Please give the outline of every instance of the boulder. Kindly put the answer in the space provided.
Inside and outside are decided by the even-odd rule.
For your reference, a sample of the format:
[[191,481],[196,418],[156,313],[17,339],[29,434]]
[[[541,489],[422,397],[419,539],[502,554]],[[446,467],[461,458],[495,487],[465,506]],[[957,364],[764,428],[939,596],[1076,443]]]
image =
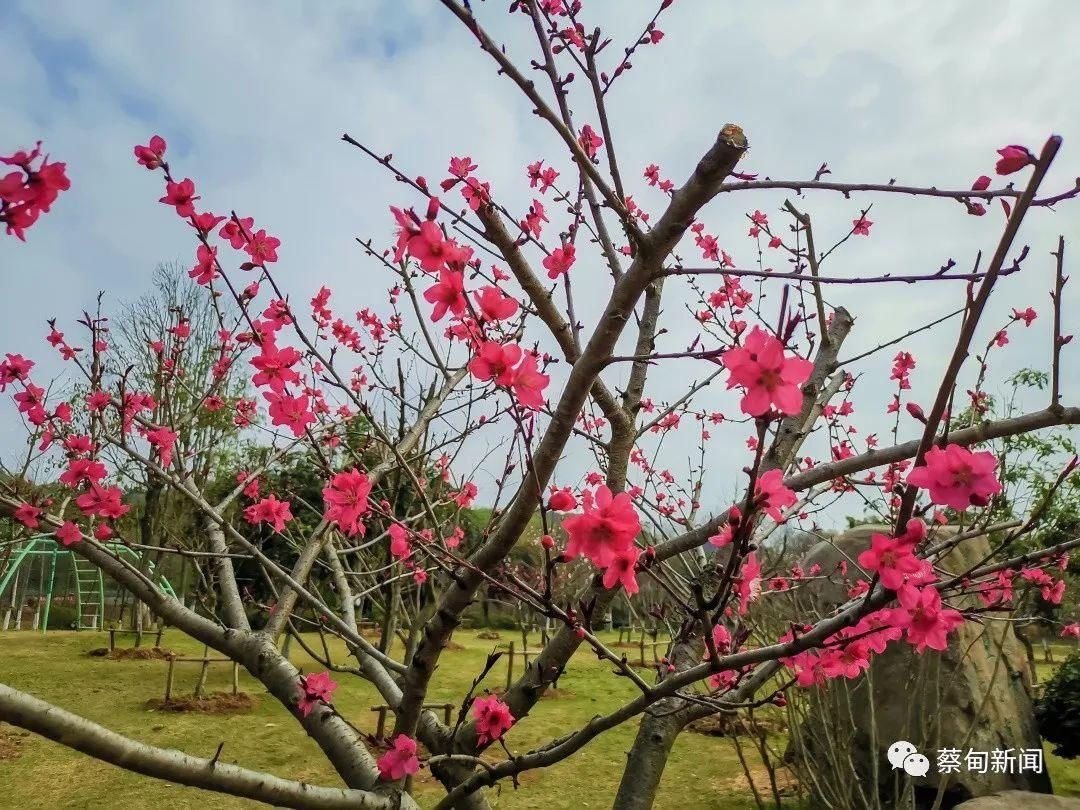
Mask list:
[[[965,767],[967,752],[1043,749],[1033,715],[1028,658],[1010,623],[988,621],[985,625],[968,622],[951,636],[948,649],[940,653],[930,650],[921,655],[905,642],[893,642],[884,654],[874,657],[868,673],[853,681],[832,681],[825,688],[808,692],[808,711],[792,755],[807,757],[819,773],[828,770],[839,780],[857,778],[865,790],[874,783],[886,807],[910,791],[916,807],[931,807],[942,779],[946,781],[943,808],[951,808],[968,799],[1006,791],[1052,792],[1045,764],[1041,773],[1016,767],[1005,773],[980,773]],[[854,580],[868,578],[855,563],[859,554],[869,546],[872,532],[889,533],[885,526],[863,526],[811,548],[803,562],[804,569],[818,563],[823,573],[834,571],[839,560],[848,560],[848,582],[819,580],[792,597],[803,601],[802,608],[824,612],[847,599],[847,591]],[[940,561],[940,567],[956,575],[981,562],[990,552],[989,539],[984,536],[963,540]],[[897,741],[908,741],[930,760],[930,771],[923,777],[909,776],[889,765],[886,750]],[[937,771],[939,749],[960,749],[960,771],[944,775]],[[949,530],[938,530],[933,542],[944,538]],[[829,798],[823,789],[817,799],[824,804]],[[838,756],[837,747],[848,749]]]
[[994,795],[975,798],[964,802],[956,806],[956,810],[1020,810],[1080,810],[1080,799],[1034,793],[1026,791],[1005,791]]

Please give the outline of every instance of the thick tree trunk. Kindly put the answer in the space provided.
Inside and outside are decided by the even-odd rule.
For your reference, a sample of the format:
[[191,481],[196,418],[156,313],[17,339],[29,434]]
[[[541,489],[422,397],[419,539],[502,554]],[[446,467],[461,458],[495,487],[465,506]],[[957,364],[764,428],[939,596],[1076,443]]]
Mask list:
[[[694,705],[675,697],[663,700],[654,711],[643,715],[614,806],[618,810],[651,807],[669,754],[679,733],[692,718]],[[807,435],[805,426],[813,423],[813,417],[829,398],[818,400],[826,389],[830,375],[835,371],[838,352],[854,322],[846,309],[837,308],[828,332],[828,341],[821,346],[815,358],[813,371],[804,391],[803,405],[799,414],[786,417],[778,426],[778,438],[764,459],[762,471],[788,468]],[[677,671],[683,671],[700,662],[703,654],[703,636],[713,629],[696,623],[683,629],[669,656]],[[704,592],[715,592],[728,574],[726,562],[715,558],[713,564],[703,569],[699,577]]]
[[613,805],[614,810],[648,810],[652,808],[669,754],[684,724],[683,713],[678,710],[684,702],[676,698],[660,701],[653,711],[643,716]]
[[[443,762],[432,766],[432,773],[443,785],[448,791],[468,778],[473,772],[473,767],[459,763],[447,763]],[[489,810],[489,805],[482,790],[477,790],[466,796],[461,798],[453,806],[454,810]]]
[[228,547],[223,530],[217,523],[207,519],[204,524],[211,550],[223,556],[214,558],[214,566],[221,598],[219,608],[227,626],[236,629],[251,629],[246,615],[235,576],[235,572],[231,559],[224,555],[228,553]]
[[1033,646],[1030,639],[1025,631],[1026,625],[1022,628],[1019,624],[1013,624],[1013,628],[1016,638],[1024,648],[1030,671],[1031,683],[1027,684],[1028,688],[1039,683],[1037,664]]
[[[633,746],[628,755],[628,759],[613,807],[617,810],[645,810],[652,808],[669,754],[679,734],[691,718],[691,710],[695,705],[676,695],[662,700],[642,716]],[[667,655],[677,671],[685,671],[701,661],[704,645],[700,640],[707,629],[696,622],[683,628],[682,634],[687,640],[675,642]]]
[[[148,482],[141,515],[139,521],[139,531],[140,541],[145,547],[158,545],[155,534],[157,526],[161,521],[165,505],[163,485],[159,478],[152,476]],[[132,593],[131,620],[131,629],[140,635],[143,627],[144,604]],[[145,575],[147,574],[152,553],[147,550],[137,568]],[[122,596],[120,615],[117,619],[117,627],[123,627],[123,609],[126,603],[126,594]],[[105,617],[99,619],[101,629],[105,627]],[[160,554],[154,562],[155,566],[160,563]]]
[[385,609],[378,648],[380,652],[389,654],[398,626],[398,615],[401,589],[400,580],[396,577],[387,585],[383,587],[386,595]]
[[343,564],[333,541],[327,545],[325,550],[331,569],[333,579],[339,599],[342,617],[349,626],[358,632],[354,599],[348,582]]

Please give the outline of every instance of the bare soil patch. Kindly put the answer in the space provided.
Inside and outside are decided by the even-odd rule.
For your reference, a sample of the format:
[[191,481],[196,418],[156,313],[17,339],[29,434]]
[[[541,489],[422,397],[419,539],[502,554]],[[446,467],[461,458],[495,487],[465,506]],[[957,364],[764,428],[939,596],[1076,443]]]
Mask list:
[[[778,768],[775,772],[775,777],[779,794],[784,797],[797,795],[799,791],[799,785],[798,781],[792,772],[785,768]],[[721,780],[717,780],[713,783],[722,791],[744,794],[751,789],[745,773],[739,773],[737,776]],[[768,771],[762,766],[750,766],[750,775],[757,790],[768,795],[771,789]]]
[[[716,714],[694,721],[687,726],[687,730],[699,734],[718,737],[729,736],[733,733],[742,736],[747,735],[747,729],[738,719]],[[784,724],[767,719],[759,718],[757,722],[758,726],[770,733],[784,732]]]
[[24,740],[29,736],[29,732],[23,731],[18,729],[8,730],[0,727],[0,761],[9,760],[14,760],[20,755]]
[[110,651],[105,648],[100,648],[89,651],[88,655],[95,657],[100,657],[110,660],[162,660],[177,654],[168,649],[157,647],[143,647],[139,648],[116,648]]
[[541,699],[550,699],[554,700],[563,699],[571,699],[575,697],[574,693],[566,689],[560,689],[556,687],[549,687],[541,694]]
[[257,698],[249,694],[242,692],[235,694],[223,692],[215,692],[199,698],[189,696],[172,698],[167,702],[160,698],[148,699],[146,706],[159,711],[178,712],[195,712],[211,714],[221,714],[244,713],[253,709],[258,703]]

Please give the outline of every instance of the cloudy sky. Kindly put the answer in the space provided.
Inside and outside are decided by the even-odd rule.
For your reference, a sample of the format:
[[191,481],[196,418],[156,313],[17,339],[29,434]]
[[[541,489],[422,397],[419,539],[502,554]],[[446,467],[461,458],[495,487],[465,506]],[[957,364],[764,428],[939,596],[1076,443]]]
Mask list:
[[[283,240],[278,278],[304,301],[323,283],[332,287],[344,311],[382,305],[390,279],[356,247],[355,236],[387,242],[392,226],[386,206],[418,201],[339,136],[345,132],[398,160],[409,173],[442,179],[450,155],[471,155],[503,204],[522,212],[531,198],[523,166],[542,156],[566,170],[566,153],[530,112],[530,108],[436,0],[268,2],[10,2],[0,3],[0,151],[10,151],[42,139],[53,157],[67,162],[73,187],[22,242],[0,240],[0,349],[39,357],[46,373],[60,370],[41,342],[49,316],[70,323],[101,289],[111,302],[146,292],[154,266],[161,261],[193,262],[192,233],[158,200],[159,179],[134,164],[130,148],[156,132],[167,138],[174,171],[193,178],[207,208],[250,215]],[[612,121],[624,175],[638,203],[658,214],[663,198],[639,179],[650,161],[679,183],[726,121],[742,124],[753,146],[742,169],[777,178],[808,178],[826,160],[836,180],[925,184],[961,189],[993,168],[995,148],[1012,142],[1038,148],[1051,132],[1062,134],[1066,143],[1044,188],[1066,190],[1080,174],[1080,99],[1073,86],[1080,62],[1074,40],[1080,8],[1071,2],[734,2],[677,0],[661,19],[662,45],[644,49],[611,95]],[[873,201],[871,238],[853,241],[828,262],[831,275],[933,272],[950,257],[966,268],[980,249],[991,253],[1005,221],[999,208],[977,219],[951,201],[816,194],[800,202],[814,217],[819,244],[842,236],[861,208]],[[1035,306],[1041,317],[1028,331],[1015,326],[991,373],[992,389],[1016,368],[1046,366],[1053,248],[1058,234],[1073,236],[1080,204],[1034,212],[1018,240],[1033,250],[1021,274],[1005,279],[976,342],[986,344],[1013,306]],[[835,289],[828,296],[858,316],[849,354],[911,329],[962,304],[962,283]],[[704,221],[741,266],[753,266],[757,251],[746,235],[745,213],[759,207],[778,221],[783,192],[752,191],[724,196],[707,210]],[[707,506],[720,507],[736,488],[733,472],[746,463],[746,426],[733,426],[711,450]],[[887,440],[888,352],[860,365],[859,426]],[[639,32],[655,6],[642,0],[585,0],[584,19],[603,26],[620,47]],[[507,1],[473,3],[481,19],[521,64],[533,55],[526,18],[506,16]],[[918,357],[914,396],[928,405],[957,324],[907,346]],[[592,258],[576,267],[580,318],[590,325],[605,297],[608,278],[601,262]],[[666,309],[661,350],[683,349],[696,330],[676,291]],[[658,402],[704,370],[684,362],[657,369]],[[668,445],[672,468],[683,466],[697,438],[693,427]],[[19,427],[8,416],[0,420],[0,449],[13,447]],[[717,389],[701,405],[731,409],[733,397]],[[1077,284],[1066,299],[1066,325],[1076,322]],[[1066,400],[1076,402],[1080,388],[1067,374]],[[581,102],[577,120],[595,124]]]

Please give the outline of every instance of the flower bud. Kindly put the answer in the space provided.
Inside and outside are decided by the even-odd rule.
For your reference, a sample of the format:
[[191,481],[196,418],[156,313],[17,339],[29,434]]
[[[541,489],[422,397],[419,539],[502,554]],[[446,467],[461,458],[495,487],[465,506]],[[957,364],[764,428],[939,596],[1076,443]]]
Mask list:
[[1036,158],[1026,147],[1018,145],[1010,145],[996,151],[1000,156],[995,168],[998,175],[1008,175],[1020,170],[1027,166],[1036,164]]
[[915,403],[910,402],[905,405],[906,410],[912,417],[925,424],[928,421],[922,407]]

